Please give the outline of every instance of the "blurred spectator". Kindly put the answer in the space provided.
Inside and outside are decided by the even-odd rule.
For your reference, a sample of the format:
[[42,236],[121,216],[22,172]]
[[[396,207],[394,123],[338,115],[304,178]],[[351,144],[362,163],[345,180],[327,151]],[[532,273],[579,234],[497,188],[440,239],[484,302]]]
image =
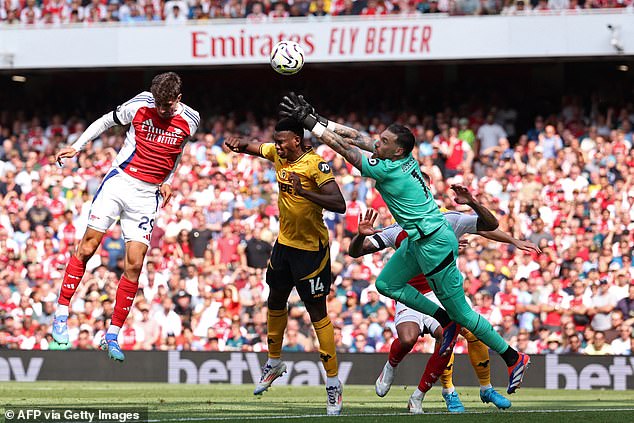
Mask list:
[[584,349],[584,353],[588,355],[608,355],[612,354],[612,350],[610,345],[606,343],[605,336],[602,331],[596,331],[591,341],[588,346]]

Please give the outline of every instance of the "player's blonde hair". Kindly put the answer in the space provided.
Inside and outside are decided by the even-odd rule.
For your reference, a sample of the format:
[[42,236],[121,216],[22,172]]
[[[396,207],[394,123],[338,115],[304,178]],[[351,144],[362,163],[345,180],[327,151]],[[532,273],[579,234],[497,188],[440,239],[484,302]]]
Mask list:
[[181,80],[177,73],[171,72],[159,74],[153,78],[151,88],[150,90],[157,104],[165,103],[176,100],[181,93]]

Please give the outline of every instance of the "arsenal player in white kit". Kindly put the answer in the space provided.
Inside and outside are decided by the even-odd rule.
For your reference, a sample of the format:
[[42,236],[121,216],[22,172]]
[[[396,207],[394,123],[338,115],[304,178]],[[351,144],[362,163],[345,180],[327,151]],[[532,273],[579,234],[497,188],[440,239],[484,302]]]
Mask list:
[[62,159],[75,157],[88,143],[113,126],[130,124],[123,146],[95,194],[89,216],[88,226],[80,243],[66,268],[58,301],[52,333],[54,339],[61,344],[69,343],[67,323],[70,301],[84,274],[86,262],[93,256],[108,229],[119,217],[125,243],[125,268],[117,289],[115,305],[111,323],[100,345],[114,361],[123,361],[124,357],[117,340],[118,334],[129,313],[138,289],[138,279],[149,244],[159,206],[166,206],[172,195],[171,182],[187,139],[196,132],[200,119],[198,112],[181,102],[181,79],[176,73],[169,72],[158,75],[153,79],[150,92],[145,91],[93,122],[72,146],[64,148],[56,155],[57,162],[62,165]]

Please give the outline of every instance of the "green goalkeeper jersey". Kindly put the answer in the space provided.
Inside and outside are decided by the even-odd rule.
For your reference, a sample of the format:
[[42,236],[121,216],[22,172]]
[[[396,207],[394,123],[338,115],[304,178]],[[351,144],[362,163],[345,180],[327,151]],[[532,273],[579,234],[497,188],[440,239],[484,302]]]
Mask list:
[[398,224],[407,231],[410,240],[414,241],[435,231],[446,221],[439,209],[428,186],[424,180],[417,161],[410,154],[402,159],[394,161],[389,160],[369,159],[365,155],[362,159],[362,176],[376,179],[376,187]]

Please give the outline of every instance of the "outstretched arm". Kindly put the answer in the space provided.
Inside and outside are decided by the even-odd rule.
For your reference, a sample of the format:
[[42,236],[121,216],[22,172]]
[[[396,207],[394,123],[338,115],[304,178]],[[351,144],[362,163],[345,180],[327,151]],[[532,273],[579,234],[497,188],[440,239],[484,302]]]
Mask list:
[[313,129],[312,133],[335,151],[342,156],[351,164],[356,168],[360,170],[362,169],[362,154],[360,149],[349,142],[349,139],[345,138],[330,130],[329,130],[322,126],[318,126],[318,130]]
[[238,153],[244,153],[255,156],[262,157],[260,151],[260,146],[265,143],[259,142],[249,142],[240,138],[235,137],[231,137],[225,140],[225,145],[232,151]]
[[63,165],[62,159],[75,157],[88,143],[98,137],[104,132],[117,124],[114,119],[114,113],[109,112],[89,125],[73,145],[62,149],[56,154],[56,160],[60,167]]
[[491,240],[509,244],[513,245],[517,248],[524,251],[531,252],[541,253],[541,249],[536,245],[531,242],[527,241],[523,241],[515,238],[500,229],[497,229],[493,231],[478,231],[477,233],[482,236],[486,238]]
[[353,238],[349,246],[348,254],[355,258],[381,250],[381,248],[374,245],[374,243],[367,237],[375,234],[381,231],[374,229],[373,225],[379,213],[370,208],[366,212],[364,217],[362,213],[359,217],[358,232]]
[[[374,152],[375,148],[375,141],[370,137],[363,134],[359,131],[353,128],[349,127],[329,121],[327,127],[329,129],[332,129],[336,134],[341,136],[354,145],[365,151]],[[331,123],[335,127],[331,128]]]
[[493,231],[499,227],[499,223],[493,214],[473,197],[467,188],[461,185],[454,184],[451,187],[456,194],[455,201],[459,204],[466,204],[474,210],[478,216],[477,225],[477,231]]
[[314,108],[307,103],[303,98],[298,96],[291,92],[288,96],[284,96],[280,106],[280,115],[294,119],[302,123],[304,127],[313,133],[313,135],[319,138],[336,152],[341,155],[351,164],[361,171],[362,159],[361,151],[348,140],[335,132],[319,121],[320,118],[313,114]]
[[[318,114],[314,106],[309,103],[302,95],[298,95],[296,98],[300,105],[304,107],[308,112],[316,118],[317,122],[346,139],[352,144],[366,151],[373,152],[374,150],[374,140],[370,137],[364,135],[359,131],[353,128],[329,120]],[[291,93],[290,96],[293,97],[294,93]]]

